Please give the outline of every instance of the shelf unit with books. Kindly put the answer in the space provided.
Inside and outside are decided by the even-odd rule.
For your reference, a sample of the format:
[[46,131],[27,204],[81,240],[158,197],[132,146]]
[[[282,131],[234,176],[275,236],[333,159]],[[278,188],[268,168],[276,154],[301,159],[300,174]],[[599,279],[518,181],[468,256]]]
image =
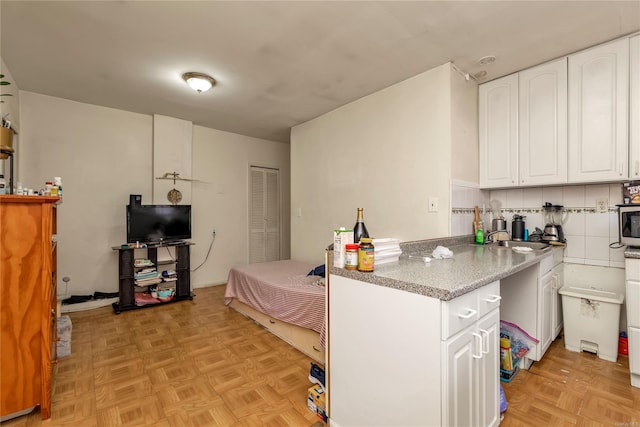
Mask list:
[[[116,314],[126,311],[174,302],[194,299],[190,289],[190,246],[191,242],[180,242],[167,245],[149,245],[143,248],[139,248],[134,245],[125,245],[112,247],[113,251],[118,251],[119,257],[119,301],[112,304]],[[159,294],[155,298],[150,296],[148,300],[143,302],[136,302],[136,282],[142,277],[138,273],[147,269],[159,268],[158,266],[175,264],[175,280],[167,281],[172,283],[170,287],[175,289],[172,298]],[[169,260],[158,260],[158,249],[165,247],[175,248],[175,259]],[[150,263],[135,262],[141,258],[135,256],[142,253]],[[152,285],[148,282],[145,286]],[[147,277],[153,277],[149,273]]]

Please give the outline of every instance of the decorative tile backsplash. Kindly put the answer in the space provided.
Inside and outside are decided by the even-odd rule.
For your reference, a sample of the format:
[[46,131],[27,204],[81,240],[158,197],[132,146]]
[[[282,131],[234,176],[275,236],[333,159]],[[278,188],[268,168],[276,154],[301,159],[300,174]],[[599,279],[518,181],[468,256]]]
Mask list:
[[[476,184],[458,181],[453,181],[451,187],[452,194],[451,225],[451,236],[473,234],[474,206],[479,206],[485,229],[490,229],[492,217],[491,206],[498,207],[501,214],[507,221],[507,229],[511,230],[511,221],[514,214],[523,215],[526,227],[531,234],[536,228],[544,229],[545,221],[545,213],[542,207],[546,202],[556,205],[562,205],[567,213],[563,229],[567,242],[564,261],[574,263],[624,268],[624,248],[611,248],[619,241],[616,204],[622,204],[622,187],[621,183],[548,187],[521,188],[492,190],[480,190]],[[605,208],[603,212],[598,207]]]

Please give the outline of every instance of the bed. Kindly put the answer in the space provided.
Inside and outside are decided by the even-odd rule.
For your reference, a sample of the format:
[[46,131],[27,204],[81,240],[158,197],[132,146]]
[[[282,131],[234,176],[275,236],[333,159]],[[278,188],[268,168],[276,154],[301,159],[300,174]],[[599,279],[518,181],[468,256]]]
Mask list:
[[252,264],[235,267],[230,270],[225,293],[225,304],[255,321],[302,352],[320,363],[324,363],[325,303],[325,293],[324,280],[319,276],[307,276],[316,265],[306,262],[291,260],[277,261]]

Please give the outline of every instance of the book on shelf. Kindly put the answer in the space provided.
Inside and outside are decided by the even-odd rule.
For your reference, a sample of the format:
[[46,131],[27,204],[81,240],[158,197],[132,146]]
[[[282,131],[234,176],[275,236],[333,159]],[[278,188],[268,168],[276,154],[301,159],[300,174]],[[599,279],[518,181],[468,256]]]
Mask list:
[[134,274],[134,279],[139,279],[154,278],[158,277],[158,272],[154,269],[144,269]]
[[140,286],[147,286],[161,283],[162,279],[158,277],[154,277],[156,278],[141,279],[135,280],[135,285]]
[[135,259],[134,262],[134,266],[137,267],[153,266],[154,264],[148,259]]

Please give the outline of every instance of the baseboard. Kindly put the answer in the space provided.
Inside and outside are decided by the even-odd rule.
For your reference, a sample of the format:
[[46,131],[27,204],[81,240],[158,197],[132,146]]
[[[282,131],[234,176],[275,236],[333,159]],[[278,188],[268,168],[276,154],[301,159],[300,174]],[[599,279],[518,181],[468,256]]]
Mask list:
[[106,298],[104,299],[92,300],[80,303],[70,304],[61,304],[61,313],[65,313],[83,311],[102,307],[109,306],[113,303],[118,301],[118,298]]

